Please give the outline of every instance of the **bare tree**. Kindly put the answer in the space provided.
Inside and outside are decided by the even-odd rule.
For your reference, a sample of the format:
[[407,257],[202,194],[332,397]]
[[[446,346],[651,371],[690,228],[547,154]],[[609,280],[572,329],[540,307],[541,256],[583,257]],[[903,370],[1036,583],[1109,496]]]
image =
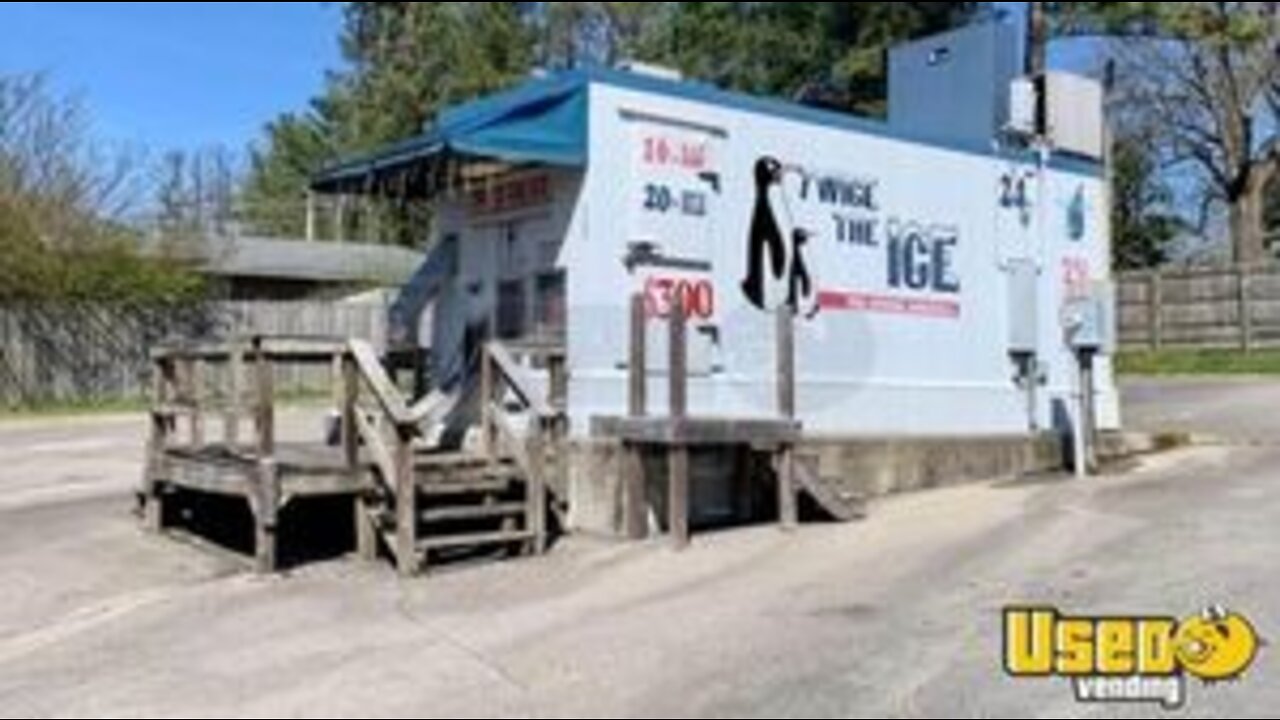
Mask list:
[[163,155],[154,170],[154,203],[160,232],[167,242],[194,242],[210,236],[224,236],[231,232],[236,219],[236,205],[239,194],[240,174],[236,155],[223,146],[212,146],[194,151],[171,151]]
[[41,75],[0,77],[0,300],[36,301],[77,299],[112,300],[171,297],[197,287],[178,271],[137,257],[135,236],[128,226],[131,212],[139,207],[145,180],[136,153],[95,141],[86,114],[78,101],[55,94]]
[[1266,194],[1280,171],[1280,22],[1280,6],[1275,3],[1171,3],[1169,31],[1163,38],[1122,44],[1117,48],[1122,89],[1133,110],[1145,114],[1157,129],[1152,147],[1168,171],[1191,171],[1202,180],[1206,202],[1221,208],[1228,215],[1236,261],[1244,263],[1258,262],[1268,256],[1265,216]]
[[10,204],[20,201],[39,213],[46,222],[83,222],[89,219],[115,221],[122,219],[139,201],[141,187],[138,154],[123,149],[110,147],[91,139],[89,122],[81,104],[75,99],[59,98],[50,91],[46,79],[40,75],[0,77],[0,193],[7,197]]

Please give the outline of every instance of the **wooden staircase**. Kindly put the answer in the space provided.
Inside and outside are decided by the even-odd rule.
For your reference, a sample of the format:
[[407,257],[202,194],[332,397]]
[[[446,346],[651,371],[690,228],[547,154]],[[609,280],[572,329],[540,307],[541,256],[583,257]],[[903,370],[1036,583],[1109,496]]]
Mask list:
[[[410,408],[386,375],[371,347],[353,343],[347,370],[344,441],[349,455],[365,454],[373,459],[374,486],[357,501],[357,524],[360,556],[373,561],[385,549],[395,560],[401,575],[416,575],[440,563],[545,553],[549,542],[548,518],[552,501],[548,478],[560,469],[565,425],[562,404],[553,400],[562,382],[550,381],[552,399],[539,397],[512,349],[492,343],[483,353],[478,393],[480,441],[475,449],[447,452],[426,443],[423,429],[451,412],[462,399],[446,402],[438,395]],[[537,350],[554,378],[562,364],[545,348]]]

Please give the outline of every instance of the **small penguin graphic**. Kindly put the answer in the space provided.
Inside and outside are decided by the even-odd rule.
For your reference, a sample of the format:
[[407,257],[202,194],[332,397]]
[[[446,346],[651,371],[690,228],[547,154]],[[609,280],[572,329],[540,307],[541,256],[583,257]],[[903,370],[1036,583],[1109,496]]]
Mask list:
[[798,315],[803,313],[806,318],[814,318],[818,313],[817,304],[802,313],[802,305],[809,303],[814,294],[814,283],[805,258],[804,251],[813,235],[809,231],[802,229],[795,229],[792,234],[791,267],[790,271],[787,306]]
[[785,238],[772,202],[774,189],[782,185],[784,178],[784,168],[776,158],[764,157],[757,162],[755,169],[756,198],[748,242],[748,267],[747,276],[742,285],[744,293],[749,301],[761,310],[767,310],[766,295],[766,262],[774,280],[780,280],[786,271],[787,253]]

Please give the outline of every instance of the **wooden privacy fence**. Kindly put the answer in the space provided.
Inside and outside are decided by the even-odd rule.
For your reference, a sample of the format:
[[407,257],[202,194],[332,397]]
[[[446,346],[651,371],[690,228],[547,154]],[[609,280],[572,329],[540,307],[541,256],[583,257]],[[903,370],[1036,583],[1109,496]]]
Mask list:
[[1121,346],[1127,350],[1190,349],[1238,349],[1246,351],[1280,347],[1280,264],[1192,269],[1164,270],[1123,274],[1120,279],[1117,308]]
[[[207,302],[165,307],[112,307],[90,304],[0,306],[0,408],[28,408],[59,404],[85,404],[140,400],[149,388],[149,351],[168,340],[215,341],[258,335],[303,338],[351,338],[369,341],[381,349],[387,345],[387,309],[383,303],[280,302]],[[323,368],[298,368],[283,370],[277,381],[283,391],[303,394],[326,392],[332,380]]]

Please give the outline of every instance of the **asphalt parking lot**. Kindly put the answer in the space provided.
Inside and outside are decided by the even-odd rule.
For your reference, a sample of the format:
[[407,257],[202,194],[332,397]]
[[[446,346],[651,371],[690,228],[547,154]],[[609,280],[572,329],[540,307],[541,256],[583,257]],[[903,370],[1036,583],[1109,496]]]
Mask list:
[[[260,580],[219,555],[141,534],[130,515],[130,493],[139,474],[144,422],[129,417],[0,422],[0,716],[16,718],[499,717],[1166,717],[1156,706],[1080,706],[1065,683],[1014,681],[1001,673],[1001,610],[1009,604],[1046,604],[1082,612],[1186,614],[1217,603],[1248,612],[1266,636],[1280,637],[1280,445],[1280,384],[1139,383],[1125,389],[1134,426],[1211,432],[1223,442],[1149,459],[1132,472],[1079,482],[1056,478],[984,484],[888,500],[864,524],[806,527],[793,535],[762,527],[699,537],[688,553],[674,554],[664,543],[628,546],[571,538],[547,558],[470,568],[412,582],[399,581],[390,568],[341,560],[306,566],[285,578]],[[1268,717],[1280,703],[1280,660],[1266,651],[1244,683],[1208,688],[1193,686],[1187,717]]]

